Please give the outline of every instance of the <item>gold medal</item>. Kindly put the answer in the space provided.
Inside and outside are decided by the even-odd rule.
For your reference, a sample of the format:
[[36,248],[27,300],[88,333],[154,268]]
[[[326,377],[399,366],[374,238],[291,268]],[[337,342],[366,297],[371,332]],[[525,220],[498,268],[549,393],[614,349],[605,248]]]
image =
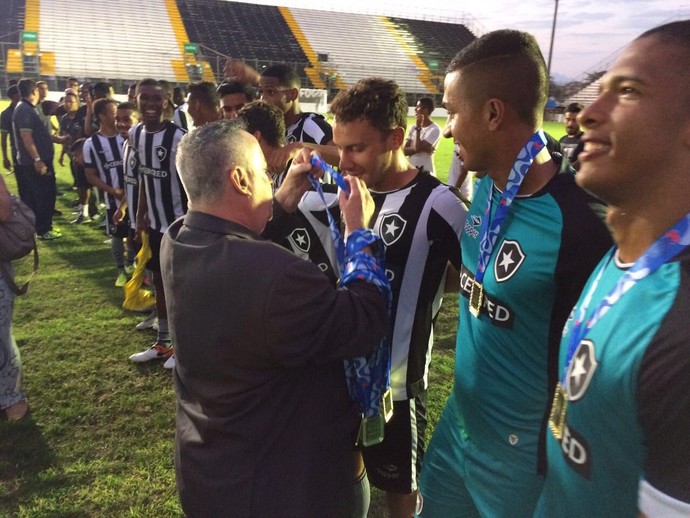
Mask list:
[[393,405],[392,392],[390,388],[388,388],[382,397],[381,407],[385,421],[385,422],[389,422],[393,415]]
[[563,385],[559,382],[556,387],[556,388],[549,420],[549,426],[555,438],[559,441],[562,439],[566,420],[567,402],[568,398],[567,393]]
[[469,309],[471,314],[478,318],[480,313],[483,302],[484,293],[483,292],[483,285],[475,280],[472,283],[469,300]]
[[382,442],[384,437],[384,429],[385,421],[383,416],[379,414],[375,416],[363,418],[360,427],[359,439],[358,443],[365,447],[373,446]]

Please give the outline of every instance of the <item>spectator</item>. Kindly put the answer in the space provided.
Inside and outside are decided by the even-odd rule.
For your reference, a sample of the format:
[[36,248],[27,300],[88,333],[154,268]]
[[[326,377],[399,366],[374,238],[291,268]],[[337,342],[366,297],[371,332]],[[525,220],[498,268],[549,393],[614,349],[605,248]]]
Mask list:
[[434,109],[434,104],[433,99],[427,97],[423,97],[418,100],[415,108],[416,122],[414,126],[410,129],[404,150],[409,159],[410,163],[416,167],[420,167],[424,170],[429,172],[434,176],[436,176],[435,168],[433,158],[438,143],[441,137],[441,130],[439,126],[432,121],[430,117]]
[[[12,321],[14,294],[9,287],[4,275],[0,274],[0,410],[3,410],[8,421],[19,421],[29,412],[28,400],[22,390],[22,368],[20,354],[12,333]],[[11,206],[10,195],[4,181],[0,175],[0,222],[8,220],[10,216]],[[12,272],[12,264],[8,260],[3,266],[7,271]]]
[[563,154],[569,163],[577,170],[579,167],[578,157],[583,148],[584,144],[581,140],[583,133],[577,120],[577,116],[583,108],[579,103],[571,103],[566,107],[564,122],[565,120],[566,135],[560,138],[559,143]]

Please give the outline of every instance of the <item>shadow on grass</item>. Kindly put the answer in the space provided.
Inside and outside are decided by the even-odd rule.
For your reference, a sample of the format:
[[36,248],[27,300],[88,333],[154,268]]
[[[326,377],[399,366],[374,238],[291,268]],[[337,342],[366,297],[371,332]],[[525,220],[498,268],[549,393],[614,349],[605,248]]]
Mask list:
[[39,475],[51,468],[54,462],[54,456],[44,437],[42,431],[29,413],[21,422],[13,423],[4,421],[0,422],[0,437],[2,437],[2,448],[0,452],[0,508],[8,509],[11,503],[15,504],[32,500],[34,496],[42,494],[62,486],[66,487],[71,484],[67,476],[44,478]]

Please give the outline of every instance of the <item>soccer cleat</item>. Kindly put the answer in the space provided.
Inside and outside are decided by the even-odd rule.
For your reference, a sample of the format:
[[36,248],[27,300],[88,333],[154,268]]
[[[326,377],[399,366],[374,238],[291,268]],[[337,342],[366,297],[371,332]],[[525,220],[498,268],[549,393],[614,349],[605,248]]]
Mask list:
[[62,237],[62,233],[57,233],[53,231],[49,231],[39,236],[38,237],[39,240],[43,240],[45,241],[57,239]]
[[135,329],[140,331],[154,328],[157,328],[157,317],[155,312],[153,312],[143,321],[136,325]]
[[162,366],[166,369],[172,369],[174,368],[176,364],[175,356],[174,354],[168,358]]
[[167,346],[161,343],[157,342],[153,346],[146,350],[132,355],[128,358],[131,361],[139,363],[159,359],[169,359],[174,353],[172,346]]
[[115,282],[115,286],[118,287],[124,287],[127,282],[128,281],[127,276],[124,271],[121,271],[118,276]]
[[70,222],[72,224],[82,224],[89,223],[92,221],[90,217],[86,216],[82,213],[79,213],[75,219]]

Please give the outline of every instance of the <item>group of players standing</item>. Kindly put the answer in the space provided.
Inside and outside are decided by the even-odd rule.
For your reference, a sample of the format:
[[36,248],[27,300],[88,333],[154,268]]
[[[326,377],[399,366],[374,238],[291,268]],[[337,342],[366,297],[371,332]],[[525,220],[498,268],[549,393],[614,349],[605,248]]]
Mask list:
[[[561,163],[562,157],[550,154],[541,128],[548,81],[544,60],[532,35],[506,30],[487,34],[461,50],[449,66],[443,102],[450,115],[449,127],[467,169],[482,172],[469,213],[455,188],[444,185],[425,170],[410,165],[405,154],[407,105],[404,94],[393,81],[366,78],[337,96],[330,106],[336,122],[333,128],[319,115],[300,112],[298,77],[281,64],[254,75],[246,72],[236,86],[190,85],[186,114],[177,113],[179,125],[172,123],[171,100],[165,83],[147,78],[136,85],[136,103],[116,103],[108,98],[94,102],[93,111],[99,130],[84,143],[82,154],[88,181],[105,191],[110,236],[132,237],[132,232],[147,229],[153,254],[150,264],[157,294],[158,339],[153,347],[129,358],[137,362],[163,358],[169,368],[175,363],[158,260],[163,233],[187,210],[187,198],[175,166],[176,150],[188,127],[239,114],[262,147],[271,176],[277,178],[274,217],[264,234],[316,263],[334,282],[338,271],[324,206],[310,202],[308,183],[279,182],[290,160],[301,147],[318,150],[324,158],[367,184],[375,204],[373,229],[385,246],[386,272],[393,294],[390,334],[393,418],[385,424],[384,441],[362,451],[370,482],[386,492],[390,516],[530,516],[537,510],[545,516],[564,510],[558,493],[571,491],[558,481],[576,479],[591,502],[567,501],[572,507],[610,504],[587,484],[608,478],[605,458],[588,429],[568,427],[579,418],[579,403],[593,379],[603,344],[576,340],[562,378],[562,333],[573,324],[573,309],[593,270],[612,245],[609,229],[600,217],[606,207],[576,185],[574,171]],[[460,308],[454,387],[424,459],[427,392],[434,324],[442,298],[447,271],[459,273]],[[640,454],[637,463],[627,464],[648,503],[645,509],[688,510],[688,492],[674,482],[683,467],[664,454],[675,470],[671,475]],[[687,22],[640,39],[635,50],[651,52],[643,43],[689,46]],[[610,499],[627,512],[638,509],[629,477],[621,497]],[[640,435],[666,418],[649,410]],[[257,82],[262,102],[253,102],[246,84]],[[549,492],[543,494],[548,446]],[[596,125],[594,111],[584,111],[591,127]],[[229,498],[222,490],[207,500]],[[586,159],[597,154],[583,145]],[[617,267],[626,269],[623,258],[615,258]],[[557,443],[549,439],[549,420]],[[566,419],[567,390],[571,398]],[[640,65],[628,58],[628,68]]]

